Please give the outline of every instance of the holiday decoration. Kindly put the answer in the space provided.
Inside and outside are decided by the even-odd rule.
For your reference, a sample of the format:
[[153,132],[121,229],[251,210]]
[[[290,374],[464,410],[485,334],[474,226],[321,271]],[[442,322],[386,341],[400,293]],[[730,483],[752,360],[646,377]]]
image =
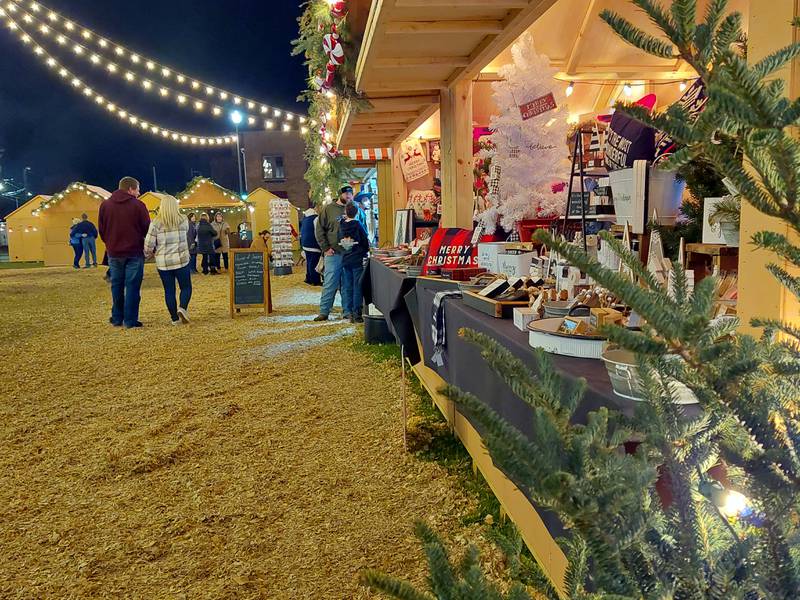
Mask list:
[[406,181],[411,182],[426,176],[430,171],[427,159],[421,143],[418,139],[407,139],[401,143],[401,156],[400,161],[403,174]]
[[337,33],[332,33],[324,35],[323,39],[323,49],[329,60],[329,64],[336,66],[343,64],[344,60],[344,50]]
[[330,8],[331,16],[336,19],[340,19],[344,17],[346,13],[346,2],[343,0],[335,0],[330,3]]
[[292,273],[292,268],[294,263],[293,242],[290,220],[290,215],[292,207],[288,200],[276,198],[270,202],[270,217],[272,240],[272,258],[276,275],[287,275]]
[[566,198],[563,192],[553,192],[552,184],[564,181],[569,167],[565,160],[567,131],[565,97],[553,83],[554,70],[550,66],[548,57],[537,55],[531,34],[524,34],[512,48],[513,63],[500,69],[501,81],[493,84],[495,104],[500,108],[500,114],[492,117],[491,124],[494,133],[492,140],[496,146],[496,155],[492,161],[503,169],[499,197],[490,199],[492,204],[481,214],[481,222],[486,228],[487,233],[493,233],[498,225],[510,231],[519,220],[562,214]]

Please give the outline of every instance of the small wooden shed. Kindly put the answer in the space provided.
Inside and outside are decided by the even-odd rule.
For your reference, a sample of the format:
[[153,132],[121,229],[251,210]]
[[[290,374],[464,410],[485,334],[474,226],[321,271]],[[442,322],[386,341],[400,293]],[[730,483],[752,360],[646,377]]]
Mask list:
[[37,195],[11,213],[6,216],[9,258],[10,262],[40,262],[44,260],[43,251],[43,235],[40,217],[33,215],[33,211],[38,208],[44,202],[50,201],[51,196]]
[[[62,266],[71,265],[73,260],[73,251],[69,244],[69,232],[73,219],[80,219],[83,214],[87,214],[91,222],[97,225],[100,204],[112,194],[103,188],[82,183],[72,183],[63,191],[40,203],[33,213],[39,217],[42,234],[43,258],[46,266]],[[106,247],[98,238],[97,244],[98,262],[102,257]]]

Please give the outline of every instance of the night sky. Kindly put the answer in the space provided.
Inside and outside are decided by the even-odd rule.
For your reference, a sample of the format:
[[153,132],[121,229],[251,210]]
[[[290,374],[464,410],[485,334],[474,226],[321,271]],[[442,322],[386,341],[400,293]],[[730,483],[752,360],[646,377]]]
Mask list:
[[[0,31],[0,148],[6,149],[1,162],[4,176],[21,181],[23,167],[31,166],[30,188],[33,193],[54,193],[73,181],[83,181],[113,190],[122,175],[139,177],[145,191],[153,188],[152,165],[157,167],[159,189],[175,193],[183,188],[194,170],[208,176],[211,156],[235,156],[230,150],[199,150],[166,142],[136,130],[78,94],[17,39],[4,24]],[[213,85],[286,110],[304,111],[295,99],[306,84],[301,57],[290,57],[290,41],[297,36],[297,18],[301,11],[299,0],[259,1],[159,0],[47,0],[44,5],[133,51]],[[99,93],[156,124],[201,135],[221,135],[234,131],[228,118],[197,117],[152,93],[147,95],[81,60],[70,56],[70,51],[51,42],[45,47]]]

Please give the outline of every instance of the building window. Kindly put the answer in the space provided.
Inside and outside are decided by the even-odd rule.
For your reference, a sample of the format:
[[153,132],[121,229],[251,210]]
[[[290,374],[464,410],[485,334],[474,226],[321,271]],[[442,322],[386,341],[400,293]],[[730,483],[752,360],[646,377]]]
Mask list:
[[266,181],[282,181],[286,179],[285,173],[283,156],[278,155],[268,156],[266,155],[262,157],[262,167],[263,179]]

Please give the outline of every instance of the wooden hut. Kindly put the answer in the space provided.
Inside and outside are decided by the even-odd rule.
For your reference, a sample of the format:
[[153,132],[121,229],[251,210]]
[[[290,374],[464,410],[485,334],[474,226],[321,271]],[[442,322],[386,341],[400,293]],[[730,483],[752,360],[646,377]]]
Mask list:
[[5,220],[7,227],[9,261],[14,262],[40,262],[44,260],[43,249],[43,238],[40,217],[33,214],[34,210],[38,209],[42,203],[50,201],[52,197],[44,195],[37,195],[8,215]]
[[[63,191],[42,202],[33,211],[33,215],[38,215],[42,237],[43,260],[46,266],[64,266],[72,264],[74,255],[69,243],[69,232],[73,219],[79,218],[86,213],[92,223],[97,224],[100,204],[112,194],[103,188],[80,183],[72,183]],[[97,245],[98,259],[101,259],[105,249],[104,244],[98,238]]]

